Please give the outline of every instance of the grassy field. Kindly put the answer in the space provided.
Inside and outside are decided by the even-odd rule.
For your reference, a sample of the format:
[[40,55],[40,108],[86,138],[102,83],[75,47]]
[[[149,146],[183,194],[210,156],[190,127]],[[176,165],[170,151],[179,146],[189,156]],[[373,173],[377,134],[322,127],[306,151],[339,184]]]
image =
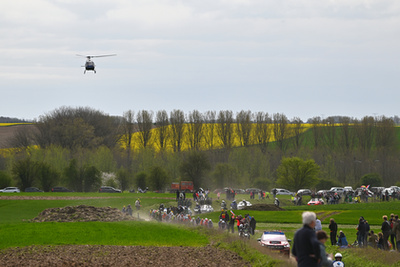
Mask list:
[[[98,207],[108,206],[121,209],[124,205],[133,204],[138,197],[142,200],[141,218],[146,218],[150,208],[157,208],[161,202],[167,205],[176,205],[174,194],[158,194],[154,193],[138,194],[124,193],[118,194],[82,193],[21,193],[19,194],[9,194],[5,196],[32,197],[37,199],[0,199],[0,249],[33,245],[50,245],[73,244],[169,246],[204,246],[211,243],[239,252],[250,258],[263,258],[263,264],[269,264],[274,267],[283,263],[279,260],[274,260],[248,247],[236,242],[224,242],[220,240],[229,239],[230,234],[224,233],[216,237],[214,233],[206,233],[203,229],[182,227],[178,225],[163,224],[154,222],[135,221],[117,222],[33,223],[28,222],[46,208],[82,205],[90,205]],[[356,235],[355,227],[360,216],[364,216],[375,230],[379,232],[382,215],[398,211],[400,202],[329,205],[312,207],[304,206],[292,206],[289,197],[280,197],[285,211],[233,211],[237,214],[244,214],[248,213],[257,219],[257,234],[251,238],[254,242],[264,230],[281,230],[285,232],[289,239],[293,239],[295,231],[301,227],[301,213],[305,210],[314,210],[322,220],[324,230],[328,231],[328,221],[332,216],[338,222],[339,226],[346,234],[350,243],[354,242]],[[346,266],[400,266],[399,253],[391,253],[376,251],[365,253],[357,249],[348,249],[340,252],[345,255]],[[215,212],[201,215],[217,222],[220,213],[219,208],[221,200],[214,200]],[[327,251],[334,253],[339,249],[328,245]],[[63,199],[40,199],[40,197],[52,197],[50,196],[63,197]],[[263,201],[256,199],[252,203],[261,202],[272,203],[272,199]],[[242,195],[239,199],[248,198]],[[389,253],[393,257],[386,257]]]

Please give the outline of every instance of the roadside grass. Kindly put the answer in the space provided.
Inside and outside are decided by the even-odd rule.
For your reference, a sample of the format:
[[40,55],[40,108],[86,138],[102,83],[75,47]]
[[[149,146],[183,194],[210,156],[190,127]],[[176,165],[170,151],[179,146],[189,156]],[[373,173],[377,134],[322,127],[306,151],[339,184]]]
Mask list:
[[215,229],[210,229],[201,227],[197,228],[201,233],[205,233],[209,238],[210,241],[213,246],[224,249],[229,250],[234,252],[245,260],[251,263],[251,266],[256,267],[260,266],[281,267],[295,266],[294,261],[287,258],[276,253],[266,249],[258,244],[256,240],[248,240],[240,239],[237,235],[233,235],[225,231],[224,232],[218,231]]
[[33,245],[67,245],[65,244],[80,245],[84,244],[93,245],[113,245],[136,246],[204,246],[209,244],[208,237],[195,229],[189,229],[181,227],[177,225],[138,221],[126,221],[124,222],[74,222],[68,223],[54,222],[32,223],[1,224],[0,233],[1,238],[0,249],[12,247],[21,247]]
[[[372,229],[379,233],[383,215],[398,211],[398,202],[384,202],[314,206],[293,206],[288,197],[281,197],[284,211],[260,211],[242,210],[233,212],[244,215],[248,213],[256,218],[257,222],[256,233],[247,244],[237,240],[237,230],[235,226],[235,234],[213,232],[205,233],[202,227],[198,228],[184,227],[180,225],[163,224],[155,222],[132,221],[116,222],[34,223],[28,222],[47,208],[81,205],[91,205],[99,207],[109,206],[121,209],[123,205],[132,204],[138,198],[142,200],[141,218],[147,216],[150,208],[158,208],[160,203],[176,206],[175,194],[168,194],[148,193],[144,194],[132,193],[113,194],[99,193],[22,193],[14,195],[23,196],[41,196],[76,197],[68,199],[49,199],[43,200],[34,199],[14,200],[0,199],[0,206],[0,249],[33,245],[91,244],[96,245],[134,245],[157,246],[203,246],[210,244],[232,250],[245,259],[251,262],[253,266],[291,266],[274,255],[266,257],[265,252],[260,252],[256,241],[264,230],[281,230],[285,232],[288,238],[293,240],[294,233],[301,227],[301,213],[306,210],[313,210],[323,221],[323,230],[329,232],[328,227],[329,218],[334,218],[339,225],[339,229],[344,231],[350,244],[356,240],[356,225],[360,216],[364,216],[369,222]],[[346,249],[340,251],[344,257],[347,266],[400,266],[399,253],[373,250]],[[219,215],[220,201],[214,201],[214,208],[218,211],[211,213],[203,214],[199,216],[210,218],[217,224]],[[339,251],[338,247],[329,245],[329,240],[326,245],[328,253],[335,253]],[[251,200],[252,203],[265,203],[272,204],[272,199],[262,200]],[[237,199],[249,198],[244,196]],[[83,198],[85,197],[99,197],[97,198]]]

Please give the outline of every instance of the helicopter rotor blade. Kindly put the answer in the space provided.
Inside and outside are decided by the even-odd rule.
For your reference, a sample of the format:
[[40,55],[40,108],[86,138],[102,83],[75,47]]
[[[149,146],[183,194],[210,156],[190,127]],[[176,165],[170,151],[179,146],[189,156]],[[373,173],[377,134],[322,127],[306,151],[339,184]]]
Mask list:
[[101,55],[89,56],[94,58],[97,57],[95,58],[100,57],[104,57],[115,56],[118,54],[110,54],[106,55]]

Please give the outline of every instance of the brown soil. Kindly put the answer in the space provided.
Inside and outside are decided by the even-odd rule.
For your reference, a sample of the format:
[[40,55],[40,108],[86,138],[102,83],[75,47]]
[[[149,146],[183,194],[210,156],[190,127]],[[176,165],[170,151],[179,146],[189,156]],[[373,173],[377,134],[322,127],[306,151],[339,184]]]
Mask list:
[[[235,253],[210,246],[202,247],[154,247],[132,246],[111,246],[79,245],[68,245],[66,246],[32,246],[20,248],[12,248],[0,251],[0,261],[2,266],[229,266],[251,266]],[[85,221],[108,221],[135,220],[130,216],[125,215],[119,210],[114,208],[106,207],[98,208],[90,206],[81,205],[79,206],[69,206],[62,208],[54,208],[46,209],[31,221],[34,222],[55,221],[60,222]]]
[[0,251],[0,261],[2,266],[251,266],[235,253],[210,246],[202,247],[154,247],[132,246],[104,246],[72,245],[70,246],[33,246],[21,248],[16,248]]
[[99,221],[106,221],[108,222],[113,221],[134,220],[134,218],[121,212],[118,208],[104,207],[97,207],[82,205],[77,206],[69,206],[62,208],[50,208],[43,211],[35,218],[30,221],[35,222],[47,222],[51,221],[60,222],[70,222]]
[[252,206],[246,207],[246,210],[266,211],[282,211],[285,210],[281,208],[276,206],[277,205],[269,204],[253,204]]

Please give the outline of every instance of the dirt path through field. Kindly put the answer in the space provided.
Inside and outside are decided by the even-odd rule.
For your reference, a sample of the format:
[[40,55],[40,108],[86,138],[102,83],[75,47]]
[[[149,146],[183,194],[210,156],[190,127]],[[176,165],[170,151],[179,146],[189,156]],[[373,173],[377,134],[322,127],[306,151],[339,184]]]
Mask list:
[[13,266],[102,266],[217,266],[251,266],[236,254],[229,251],[216,248],[211,246],[201,247],[154,247],[132,246],[106,246],[72,245],[70,246],[34,246],[19,248],[8,249],[4,251],[0,251],[0,261],[2,265],[10,267]]

